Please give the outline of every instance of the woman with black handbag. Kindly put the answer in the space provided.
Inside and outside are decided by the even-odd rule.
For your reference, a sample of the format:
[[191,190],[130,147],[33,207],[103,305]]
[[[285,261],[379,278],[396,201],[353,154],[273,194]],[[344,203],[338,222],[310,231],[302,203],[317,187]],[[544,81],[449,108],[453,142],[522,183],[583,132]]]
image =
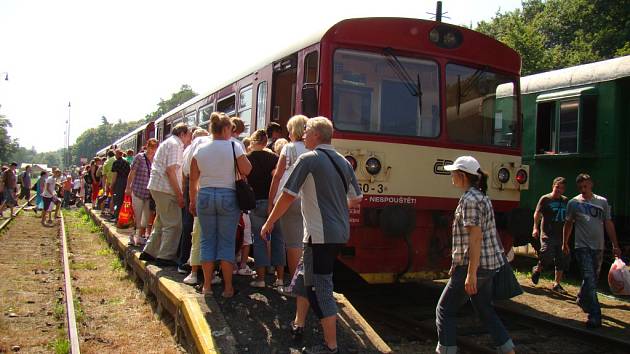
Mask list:
[[247,176],[253,168],[240,145],[231,143],[232,124],[229,116],[222,113],[213,112],[210,118],[210,129],[213,137],[212,141],[201,144],[193,154],[190,170],[190,188],[189,192],[190,202],[189,208],[192,215],[197,216],[201,226],[200,249],[200,259],[204,277],[204,284],[198,291],[204,294],[212,294],[211,285],[214,272],[214,262],[220,260],[224,283],[224,289],[222,296],[228,299],[236,294],[232,282],[232,277],[235,260],[235,238],[237,226],[241,211],[237,197],[236,182],[240,175]]
[[463,191],[456,209],[453,222],[452,265],[449,273],[451,277],[443,291],[436,308],[436,322],[438,337],[437,353],[449,353],[457,351],[456,340],[456,320],[457,310],[469,299],[493,339],[498,353],[514,353],[514,345],[492,305],[493,293],[493,279],[496,273],[505,263],[502,246],[498,239],[492,204],[486,195],[488,175],[480,169],[480,165],[476,159],[470,156],[461,156],[451,165],[444,166],[445,170],[451,171],[452,184]]
[[273,171],[276,167],[278,159],[277,155],[265,148],[268,141],[268,137],[265,131],[261,129],[254,132],[251,136],[251,151],[246,155],[253,166],[250,176],[251,185],[255,193],[256,205],[250,215],[254,246],[254,255],[256,270],[256,277],[249,285],[256,288],[264,288],[266,268],[270,266],[276,268],[276,279],[273,285],[280,292],[284,292],[284,267],[286,263],[285,243],[279,225],[274,228],[267,239],[262,237],[260,231],[268,216],[268,197],[272,179]]

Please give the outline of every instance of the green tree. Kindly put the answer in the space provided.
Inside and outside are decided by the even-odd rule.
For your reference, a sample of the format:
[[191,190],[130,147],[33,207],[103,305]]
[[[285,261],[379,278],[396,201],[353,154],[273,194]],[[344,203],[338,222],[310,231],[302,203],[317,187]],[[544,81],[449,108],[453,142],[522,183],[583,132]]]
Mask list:
[[500,40],[520,53],[523,61],[522,75],[527,75],[550,70],[607,59],[630,53],[630,15],[627,1],[605,0],[524,0],[521,8],[504,13],[498,12],[492,20],[478,23],[476,30]]
[[10,121],[4,115],[0,115],[0,161],[8,162],[8,161],[12,156],[18,146],[17,139],[12,139],[8,132],[8,128],[12,126]]
[[172,94],[170,99],[166,100],[160,99],[157,110],[145,116],[145,121],[150,122],[155,120],[164,114],[194,97],[197,95],[188,84],[183,84],[178,92]]

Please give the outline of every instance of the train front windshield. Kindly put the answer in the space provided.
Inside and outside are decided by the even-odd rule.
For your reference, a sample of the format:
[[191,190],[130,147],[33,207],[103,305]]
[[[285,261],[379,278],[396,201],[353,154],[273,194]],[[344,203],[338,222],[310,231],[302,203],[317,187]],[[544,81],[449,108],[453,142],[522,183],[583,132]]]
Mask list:
[[431,61],[397,56],[387,50],[380,54],[369,53],[351,50],[338,49],[334,56],[333,119],[338,130],[375,134],[426,137],[436,137],[440,134],[439,113],[439,77],[438,63]]
[[446,84],[447,128],[449,139],[455,141],[464,143],[508,147],[518,147],[517,132],[518,124],[516,85],[515,86],[516,77],[496,73],[486,69],[480,69],[454,64],[446,64]]
[[[435,61],[398,56],[391,50],[385,49],[381,54],[342,49],[337,49],[334,56],[333,107],[332,114],[336,129],[352,132],[432,138],[440,136],[439,66]],[[446,127],[449,140],[462,143],[482,145],[491,145],[512,148],[518,147],[517,131],[518,125],[516,86],[517,77],[504,75],[485,70],[447,63],[445,70],[446,74]]]

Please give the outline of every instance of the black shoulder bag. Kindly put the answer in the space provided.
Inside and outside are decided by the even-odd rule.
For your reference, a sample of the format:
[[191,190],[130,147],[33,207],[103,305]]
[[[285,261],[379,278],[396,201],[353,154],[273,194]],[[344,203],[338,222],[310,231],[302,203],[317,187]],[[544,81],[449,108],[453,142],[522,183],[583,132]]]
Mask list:
[[[519,295],[523,294],[523,290],[519,283],[507,258],[504,250],[501,254],[501,257],[503,257],[504,263],[498,270],[494,276],[492,285],[493,297],[494,300],[506,300]],[[502,244],[497,231],[496,236],[496,243]]]
[[256,203],[255,194],[252,188],[245,179],[244,179],[239,170],[235,154],[234,142],[231,142],[233,153],[235,176],[235,185],[237,200],[240,210],[245,211],[252,210],[256,208]]
[[321,149],[317,149],[317,150],[322,152],[327,156],[337,172],[340,178],[344,188],[344,189],[347,195],[348,191],[348,186],[341,170],[330,155],[325,150],[320,148]]

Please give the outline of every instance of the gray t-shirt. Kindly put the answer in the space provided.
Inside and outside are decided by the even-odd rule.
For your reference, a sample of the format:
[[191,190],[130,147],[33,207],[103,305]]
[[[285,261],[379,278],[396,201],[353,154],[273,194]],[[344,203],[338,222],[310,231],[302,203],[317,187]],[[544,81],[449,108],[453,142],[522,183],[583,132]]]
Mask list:
[[[319,145],[316,150],[304,154],[299,157],[291,174],[285,185],[283,191],[296,197],[300,196],[305,229],[304,238],[305,243],[310,240],[313,244],[335,243],[340,244],[346,243],[349,238],[349,220],[348,199],[352,200],[362,196],[355,174],[351,166],[345,158],[334,150],[333,145]],[[328,153],[343,175],[344,182],[326,154]],[[342,183],[346,183],[348,193]],[[325,154],[321,149],[327,150]]]
[[593,250],[604,250],[604,221],[611,219],[610,209],[607,200],[603,197],[593,194],[593,198],[589,200],[584,199],[581,194],[568,201],[566,221],[574,221],[575,235],[575,248],[589,248]]

